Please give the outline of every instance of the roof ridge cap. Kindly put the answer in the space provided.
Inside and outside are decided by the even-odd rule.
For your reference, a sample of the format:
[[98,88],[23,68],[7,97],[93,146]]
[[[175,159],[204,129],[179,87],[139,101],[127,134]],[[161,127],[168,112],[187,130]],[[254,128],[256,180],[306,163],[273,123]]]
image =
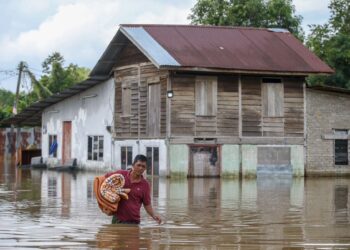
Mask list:
[[120,24],[120,27],[184,27],[203,28],[213,28],[232,29],[240,29],[259,30],[264,30],[269,31],[270,28],[257,27],[237,26],[233,26],[213,25],[207,25],[185,24]]

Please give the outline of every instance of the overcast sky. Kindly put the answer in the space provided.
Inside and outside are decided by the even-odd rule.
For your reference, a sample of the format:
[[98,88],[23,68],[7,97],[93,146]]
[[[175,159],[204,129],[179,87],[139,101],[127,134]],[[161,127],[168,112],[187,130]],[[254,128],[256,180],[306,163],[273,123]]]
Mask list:
[[[116,32],[119,24],[132,23],[179,24],[189,24],[187,17],[196,0],[84,0],[0,0],[0,89],[1,87],[15,92],[17,77],[14,73],[19,61],[26,61],[31,69],[36,73],[40,74],[42,61],[51,53],[57,51],[64,56],[66,63],[72,63],[92,69]],[[307,31],[307,24],[323,24],[329,19],[328,5],[330,0],[293,0],[297,13],[303,16],[303,28]]]

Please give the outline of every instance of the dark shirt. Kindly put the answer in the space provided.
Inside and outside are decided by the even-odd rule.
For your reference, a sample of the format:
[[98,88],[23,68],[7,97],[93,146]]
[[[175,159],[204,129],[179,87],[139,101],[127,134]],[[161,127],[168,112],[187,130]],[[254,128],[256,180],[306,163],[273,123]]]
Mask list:
[[130,175],[131,171],[121,170],[105,174],[106,178],[116,173],[122,174],[125,178],[125,183],[124,188],[129,188],[132,190],[128,194],[129,199],[124,201],[123,197],[119,202],[118,209],[115,215],[119,221],[124,222],[140,223],[140,213],[141,205],[147,206],[151,204],[150,191],[150,186],[148,182],[142,176],[140,181],[136,183],[131,183],[130,179]]

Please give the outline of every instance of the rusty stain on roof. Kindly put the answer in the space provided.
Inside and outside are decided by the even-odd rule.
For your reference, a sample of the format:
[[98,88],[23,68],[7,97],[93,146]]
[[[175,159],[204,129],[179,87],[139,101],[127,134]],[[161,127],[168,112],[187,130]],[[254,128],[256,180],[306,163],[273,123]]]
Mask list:
[[174,25],[137,25],[122,25],[122,27],[141,27],[145,30],[183,67],[196,67],[226,69],[236,70],[303,73],[333,73],[333,70],[315,55],[290,33],[285,31],[286,30],[237,27],[219,26]]

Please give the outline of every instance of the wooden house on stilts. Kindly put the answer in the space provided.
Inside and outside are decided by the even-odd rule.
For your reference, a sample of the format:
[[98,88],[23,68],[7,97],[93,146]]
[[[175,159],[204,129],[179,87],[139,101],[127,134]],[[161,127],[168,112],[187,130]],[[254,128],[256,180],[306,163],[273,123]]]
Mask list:
[[[54,102],[43,110],[42,124],[47,134],[57,135],[57,140],[64,138],[61,123],[65,121],[71,121],[70,156],[76,158],[81,168],[128,168],[135,154],[144,153],[149,159],[147,174],[164,176],[215,177],[254,176],[261,174],[283,173],[295,176],[304,176],[306,159],[305,78],[311,74],[329,74],[334,72],[289,32],[281,29],[268,29],[180,25],[121,25],[118,31],[90,74],[89,82],[78,84],[70,95]],[[49,142],[43,133],[43,156],[50,159],[48,152]],[[65,152],[58,150],[58,158]],[[69,105],[71,116],[67,116]],[[58,114],[49,110],[60,110]],[[64,106],[63,102],[72,104]]]

